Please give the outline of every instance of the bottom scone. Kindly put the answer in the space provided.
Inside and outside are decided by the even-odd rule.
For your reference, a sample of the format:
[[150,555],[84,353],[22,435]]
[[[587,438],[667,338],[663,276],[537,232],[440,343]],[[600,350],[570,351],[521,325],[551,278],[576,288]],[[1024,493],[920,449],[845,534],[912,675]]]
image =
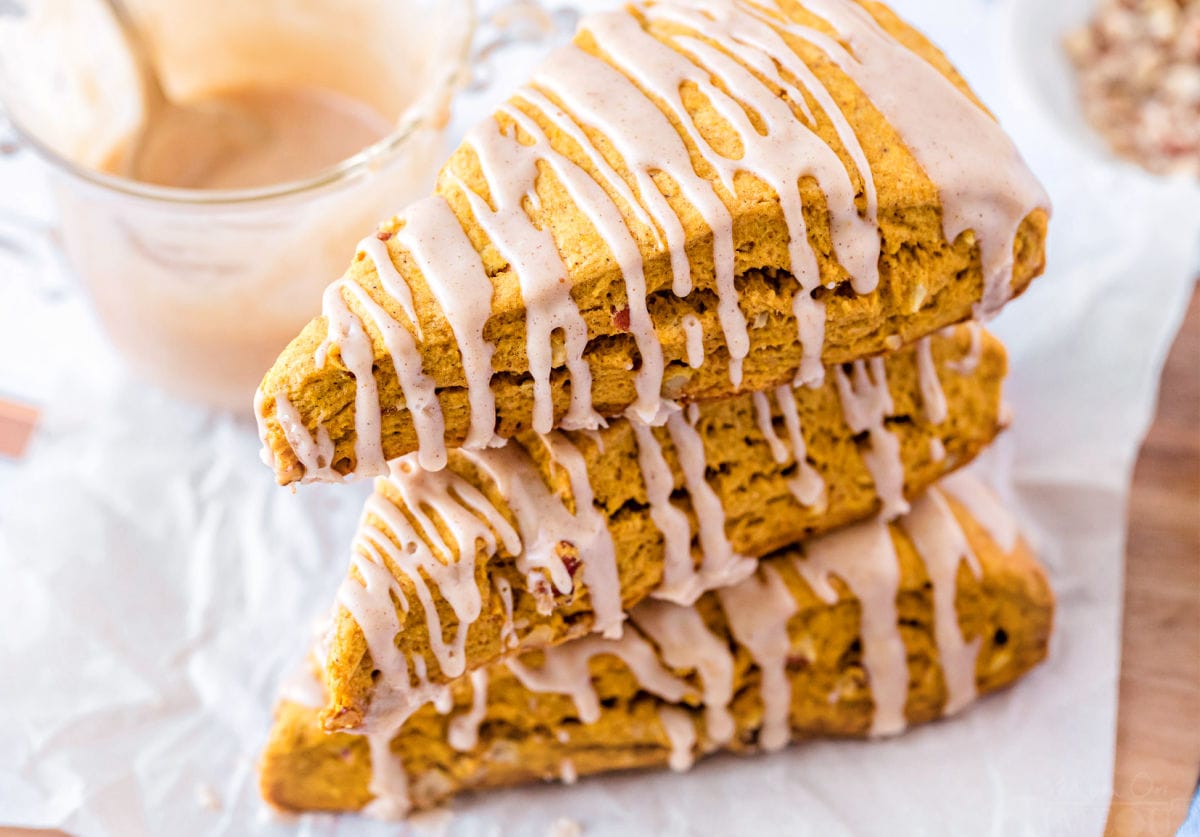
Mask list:
[[956,711],[981,694],[1010,684],[1044,658],[1052,625],[1054,601],[1044,575],[1004,510],[979,483],[960,475],[929,491],[896,524],[864,523],[774,554],[751,577],[734,587],[707,594],[691,608],[654,600],[633,609],[630,627],[619,641],[591,636],[491,666],[452,684],[440,706],[424,706],[393,737],[324,732],[319,720],[320,688],[313,679],[313,694],[285,693],[261,765],[261,790],[268,802],[285,810],[362,810],[381,816],[402,816],[410,810],[433,806],[462,791],[625,769],[666,765],[685,770],[697,756],[718,750],[773,750],[805,737],[887,735]]

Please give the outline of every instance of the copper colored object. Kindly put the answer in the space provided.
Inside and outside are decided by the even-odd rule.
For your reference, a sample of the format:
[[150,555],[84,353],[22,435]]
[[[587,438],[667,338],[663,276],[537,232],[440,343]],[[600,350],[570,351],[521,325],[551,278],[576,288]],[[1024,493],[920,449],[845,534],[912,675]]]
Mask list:
[[37,410],[30,406],[0,399],[0,456],[19,458],[24,452],[36,426],[39,414]]

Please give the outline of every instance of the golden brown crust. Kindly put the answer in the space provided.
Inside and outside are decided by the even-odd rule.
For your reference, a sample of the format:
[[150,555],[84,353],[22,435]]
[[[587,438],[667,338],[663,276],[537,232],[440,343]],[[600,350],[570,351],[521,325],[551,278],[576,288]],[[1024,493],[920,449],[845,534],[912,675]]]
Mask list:
[[[827,320],[823,361],[832,365],[876,354],[969,318],[984,289],[979,249],[969,231],[952,243],[944,240],[939,193],[897,134],[851,80],[810,46],[795,40],[791,44],[825,84],[846,115],[863,148],[877,188],[881,280],[875,293],[855,295],[834,255],[824,193],[810,177],[800,182],[807,231],[820,266]],[[729,354],[717,321],[712,234],[699,214],[665,181],[659,183],[683,223],[695,290],[682,300],[672,294],[669,254],[655,244],[653,231],[624,211],[644,259],[649,309],[668,364],[663,395],[688,402],[730,396]],[[763,390],[792,380],[802,354],[791,303],[799,285],[789,273],[788,234],[776,193],[761,180],[744,173],[735,179],[736,194],[719,190],[734,219],[735,268],[741,309],[752,327],[743,390]],[[628,308],[621,274],[613,254],[550,168],[543,168],[537,181],[538,206],[527,208],[534,223],[552,234],[568,269],[573,297],[588,327],[587,361],[592,369],[595,408],[605,416],[617,415],[633,402],[636,347],[620,314]],[[277,478],[284,484],[300,479],[305,471],[284,436],[275,413],[275,394],[285,393],[311,433],[321,422],[334,442],[334,469],[345,474],[354,469],[354,379],[335,350],[324,367],[317,369],[313,355],[327,332],[325,318],[317,318],[287,347],[262,382],[266,443],[274,456]],[[499,409],[497,432],[506,439],[530,428],[533,396],[525,348],[525,310],[515,272],[478,226],[451,173],[484,196],[489,192],[474,152],[463,146],[449,160],[438,185],[480,254],[495,290],[485,337],[495,344],[492,386]],[[422,333],[419,343],[425,373],[436,382],[449,446],[463,443],[470,419],[465,378],[454,334],[410,253],[389,241],[390,257],[411,288]],[[391,459],[417,449],[417,437],[393,367],[379,334],[368,326],[374,344],[385,457]],[[1047,213],[1037,209],[1022,222],[1015,239],[1012,291],[1019,295],[1043,268]],[[971,95],[961,78],[926,40],[874,2],[869,7],[881,24]],[[384,293],[371,260],[359,256],[347,273],[407,329],[399,304]],[[687,367],[681,318],[686,312],[697,316],[704,325],[706,363],[698,370]],[[684,95],[701,132],[710,138],[731,133],[701,95]],[[597,173],[576,144],[552,125],[541,124],[554,147],[593,176]],[[819,115],[815,129],[844,161],[862,200],[862,182],[829,119]],[[560,361],[551,375],[556,422],[567,409],[569,377]],[[697,172],[712,172],[687,138]],[[632,175],[614,153],[609,161],[628,182]],[[794,18],[824,28],[798,7],[789,11]],[[671,27],[656,22],[649,30],[660,35]],[[597,135],[591,138],[604,150],[608,141]],[[585,34],[579,46],[595,51]]]
[[[794,461],[776,462],[757,423],[752,395],[701,405],[697,427],[705,448],[708,482],[719,497],[726,516],[726,533],[736,552],[756,558],[797,541],[868,517],[879,511],[880,499],[861,453],[872,443],[847,425],[831,371],[823,388],[796,390],[795,399],[807,448],[807,460],[825,481],[827,502],[823,508],[805,508],[791,494],[787,481],[797,473]],[[1002,345],[984,331],[977,366],[969,375],[951,369],[971,353],[971,332],[965,327],[931,338],[931,350],[948,406],[946,421],[936,425],[928,419],[920,391],[916,350],[910,347],[884,359],[896,415],[886,426],[899,440],[907,496],[911,498],[955,468],[968,462],[992,440],[1000,428],[1001,390],[1006,361]],[[598,434],[603,450],[590,435],[568,433],[585,457],[598,508],[603,512],[614,541],[623,607],[631,608],[662,583],[664,541],[650,513],[635,437],[627,421],[619,419]],[[493,580],[504,577],[513,590],[515,619],[522,649],[553,645],[589,631],[595,617],[586,585],[580,577],[572,595],[555,595],[553,612],[542,614],[527,579],[504,550],[494,555],[481,548],[476,557],[475,575],[483,604],[480,619],[469,628],[466,645],[467,670],[487,664],[506,651],[503,645],[504,605]],[[363,723],[375,685],[374,668],[362,630],[345,608],[336,611],[325,676],[331,699],[324,717],[330,730],[355,730]],[[431,683],[447,682],[431,649],[425,611],[416,606],[398,614],[402,628],[396,643],[406,656],[423,658]],[[572,496],[565,477],[551,462],[537,437],[520,437],[512,443],[528,448],[542,473],[563,497]],[[665,430],[655,429],[674,477],[675,495],[696,533],[696,521],[675,451]],[[453,456],[450,467],[481,489],[503,510],[506,500],[467,463]],[[431,585],[445,637],[451,636],[458,620],[435,584]],[[418,601],[412,580],[389,560],[387,564],[409,603]],[[393,488],[381,480],[379,489],[397,506],[403,505]],[[773,414],[779,437],[787,439],[778,407]],[[944,460],[934,456],[933,439],[945,448]],[[368,514],[368,523],[386,531],[386,525]]]
[[[491,667],[486,711],[475,748],[459,753],[447,742],[448,725],[471,705],[472,687],[464,680],[453,685],[455,707],[448,716],[427,707],[410,719],[390,747],[408,774],[413,805],[425,808],[461,791],[557,778],[566,759],[579,775],[630,768],[665,765],[672,750],[658,716],[664,701],[646,692],[624,662],[612,655],[593,656],[589,667],[602,708],[596,723],[581,724],[574,701],[566,695],[530,692],[501,663]],[[790,726],[794,740],[822,736],[864,736],[872,723],[873,699],[863,665],[859,633],[860,603],[845,591],[833,606],[818,598],[794,568],[794,547],[763,561],[780,574],[799,607],[787,626],[792,645],[787,670],[791,688]],[[1007,555],[962,505],[946,497],[984,571],[979,581],[965,565],[958,570],[956,604],[959,626],[966,641],[980,640],[974,681],[982,694],[1011,684],[1045,657],[1055,607],[1044,574],[1022,541]],[[358,810],[370,801],[371,764],[365,738],[322,731],[315,709],[284,701],[280,706],[261,766],[261,789],[269,803],[287,810]],[[893,525],[890,532],[902,569],[896,605],[910,672],[905,716],[911,725],[940,717],[947,693],[934,634],[932,592],[925,566],[902,527]],[[696,604],[709,630],[726,639],[735,652],[733,714],[736,731],[730,750],[755,750],[762,717],[758,669],[747,651],[733,642],[718,596],[709,593]],[[690,711],[699,730],[704,730],[697,690],[679,705]],[[671,673],[697,684],[695,671],[675,669]]]

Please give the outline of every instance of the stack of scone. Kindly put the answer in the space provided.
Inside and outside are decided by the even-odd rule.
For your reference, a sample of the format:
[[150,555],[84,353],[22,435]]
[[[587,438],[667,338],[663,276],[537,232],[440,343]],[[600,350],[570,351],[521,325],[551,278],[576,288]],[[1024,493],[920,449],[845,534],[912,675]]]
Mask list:
[[864,0],[661,0],[590,18],[494,116],[473,130],[440,174],[437,190],[364,240],[348,272],[327,290],[322,313],[293,341],[264,380],[255,403],[267,459],[283,484],[377,476],[326,631],[311,654],[312,676],[286,689],[262,764],[262,793],[288,810],[359,810],[399,816],[471,789],[651,765],[681,769],[714,750],[773,750],[814,735],[884,736],[959,710],[980,694],[1012,683],[1044,657],[1054,606],[1043,573],[988,490],[955,471],[976,456],[1004,426],[1004,347],[978,325],[1026,287],[1043,266],[1048,200],[1010,142],[939,52],[882,5]]

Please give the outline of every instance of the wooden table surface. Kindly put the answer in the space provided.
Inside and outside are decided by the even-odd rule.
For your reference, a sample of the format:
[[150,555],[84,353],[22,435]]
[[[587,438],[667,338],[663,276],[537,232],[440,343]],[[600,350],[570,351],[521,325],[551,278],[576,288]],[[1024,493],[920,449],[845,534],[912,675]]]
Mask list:
[[1200,776],[1200,289],[1193,296],[1187,318],[1164,370],[1157,417],[1144,445],[1136,468],[1130,504],[1117,750],[1114,779],[1114,796],[1107,829],[1109,837],[1173,835],[1183,820]]

